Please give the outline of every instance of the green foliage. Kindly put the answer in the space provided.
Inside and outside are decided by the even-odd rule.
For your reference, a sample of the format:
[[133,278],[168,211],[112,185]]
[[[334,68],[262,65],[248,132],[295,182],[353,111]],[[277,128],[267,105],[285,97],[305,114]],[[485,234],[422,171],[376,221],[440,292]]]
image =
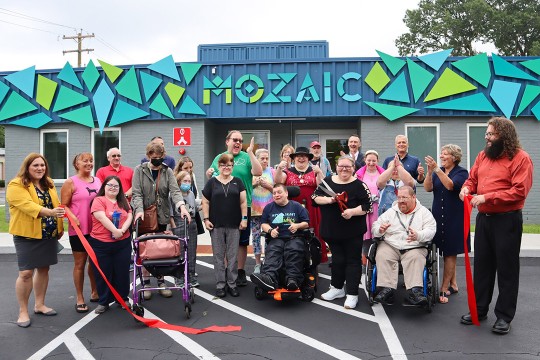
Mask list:
[[404,21],[410,32],[401,35],[395,42],[400,56],[406,56],[437,51],[450,48],[454,49],[452,55],[457,56],[471,56],[476,55],[475,44],[482,43],[493,43],[498,50],[500,55],[513,56],[529,56],[540,55],[540,2],[528,0],[420,0],[418,9],[407,10]]

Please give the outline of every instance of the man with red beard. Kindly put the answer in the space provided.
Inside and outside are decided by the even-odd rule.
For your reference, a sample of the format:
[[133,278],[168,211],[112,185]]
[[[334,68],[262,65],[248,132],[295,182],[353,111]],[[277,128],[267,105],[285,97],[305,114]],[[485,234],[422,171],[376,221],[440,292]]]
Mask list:
[[[516,312],[519,283],[520,261],[519,257],[522,234],[522,210],[527,196],[532,186],[533,174],[533,166],[531,158],[522,148],[513,122],[503,117],[494,117],[489,120],[485,135],[486,143],[485,149],[479,153],[469,175],[460,192],[461,199],[470,194],[474,196],[471,201],[472,206],[478,208],[474,247],[474,287],[479,320],[486,320],[494,288],[495,280],[497,276],[499,293],[494,311],[497,319],[492,328],[493,333],[506,334],[510,331],[510,324]],[[461,324],[469,325],[473,323],[470,313],[461,317]]]
[[[249,244],[251,216],[251,208],[253,188],[252,180],[254,176],[262,176],[262,168],[253,151],[254,147],[254,138],[252,138],[250,143],[245,152],[242,151],[243,137],[239,130],[231,130],[226,137],[226,141],[227,151],[223,153],[229,153],[234,156],[234,163],[232,175],[241,179],[246,190],[247,204],[247,218],[241,220],[247,220],[247,228],[242,230],[240,234],[238,254],[238,271],[237,286],[247,286],[247,279],[244,267],[247,257],[247,248]],[[206,172],[207,179],[219,174],[218,160],[222,154],[216,156],[211,166]]]

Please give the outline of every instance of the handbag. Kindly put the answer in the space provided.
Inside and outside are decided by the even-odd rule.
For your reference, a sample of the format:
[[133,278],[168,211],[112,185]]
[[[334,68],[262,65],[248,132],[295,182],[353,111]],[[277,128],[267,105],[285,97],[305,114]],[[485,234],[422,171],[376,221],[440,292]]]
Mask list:
[[171,239],[153,239],[142,241],[139,238],[139,257],[144,260],[165,259],[163,258],[180,257],[180,241]]
[[157,179],[155,183],[156,191],[155,189],[156,197],[156,201],[144,210],[144,220],[140,221],[137,229],[139,234],[145,234],[155,232],[157,231],[159,227],[157,211],[157,205],[159,202],[159,194],[158,192],[159,180],[161,172],[160,170],[158,173]]

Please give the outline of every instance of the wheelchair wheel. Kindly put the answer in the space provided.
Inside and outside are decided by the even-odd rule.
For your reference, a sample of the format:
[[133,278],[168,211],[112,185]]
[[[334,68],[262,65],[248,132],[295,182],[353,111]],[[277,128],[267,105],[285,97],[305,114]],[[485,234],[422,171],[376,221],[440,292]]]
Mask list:
[[185,305],[185,307],[184,311],[187,319],[190,319],[191,315],[191,304],[189,303]]
[[189,296],[190,302],[191,304],[195,303],[195,293],[194,288],[190,288],[189,292]]
[[307,288],[303,288],[301,291],[301,296],[302,300],[306,302],[312,302],[315,296],[315,292],[313,288],[309,288],[309,287]]
[[[132,311],[137,315],[141,317],[144,317],[144,308],[142,306],[133,304],[135,305],[132,306]],[[141,322],[135,318],[134,317],[135,322]]]
[[265,296],[265,294],[264,290],[257,286],[254,289],[254,294],[256,299],[259,300],[263,300]]

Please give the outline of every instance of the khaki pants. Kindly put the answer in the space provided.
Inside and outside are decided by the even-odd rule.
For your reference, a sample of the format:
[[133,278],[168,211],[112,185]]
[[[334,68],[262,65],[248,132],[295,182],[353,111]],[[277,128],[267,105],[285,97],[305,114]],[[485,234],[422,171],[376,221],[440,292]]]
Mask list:
[[378,246],[376,255],[377,277],[377,286],[382,287],[397,288],[399,269],[399,261],[401,261],[404,277],[405,285],[407,290],[413,287],[423,287],[423,270],[426,264],[427,248],[417,248],[411,249],[401,254],[400,251],[389,245],[383,241]]

